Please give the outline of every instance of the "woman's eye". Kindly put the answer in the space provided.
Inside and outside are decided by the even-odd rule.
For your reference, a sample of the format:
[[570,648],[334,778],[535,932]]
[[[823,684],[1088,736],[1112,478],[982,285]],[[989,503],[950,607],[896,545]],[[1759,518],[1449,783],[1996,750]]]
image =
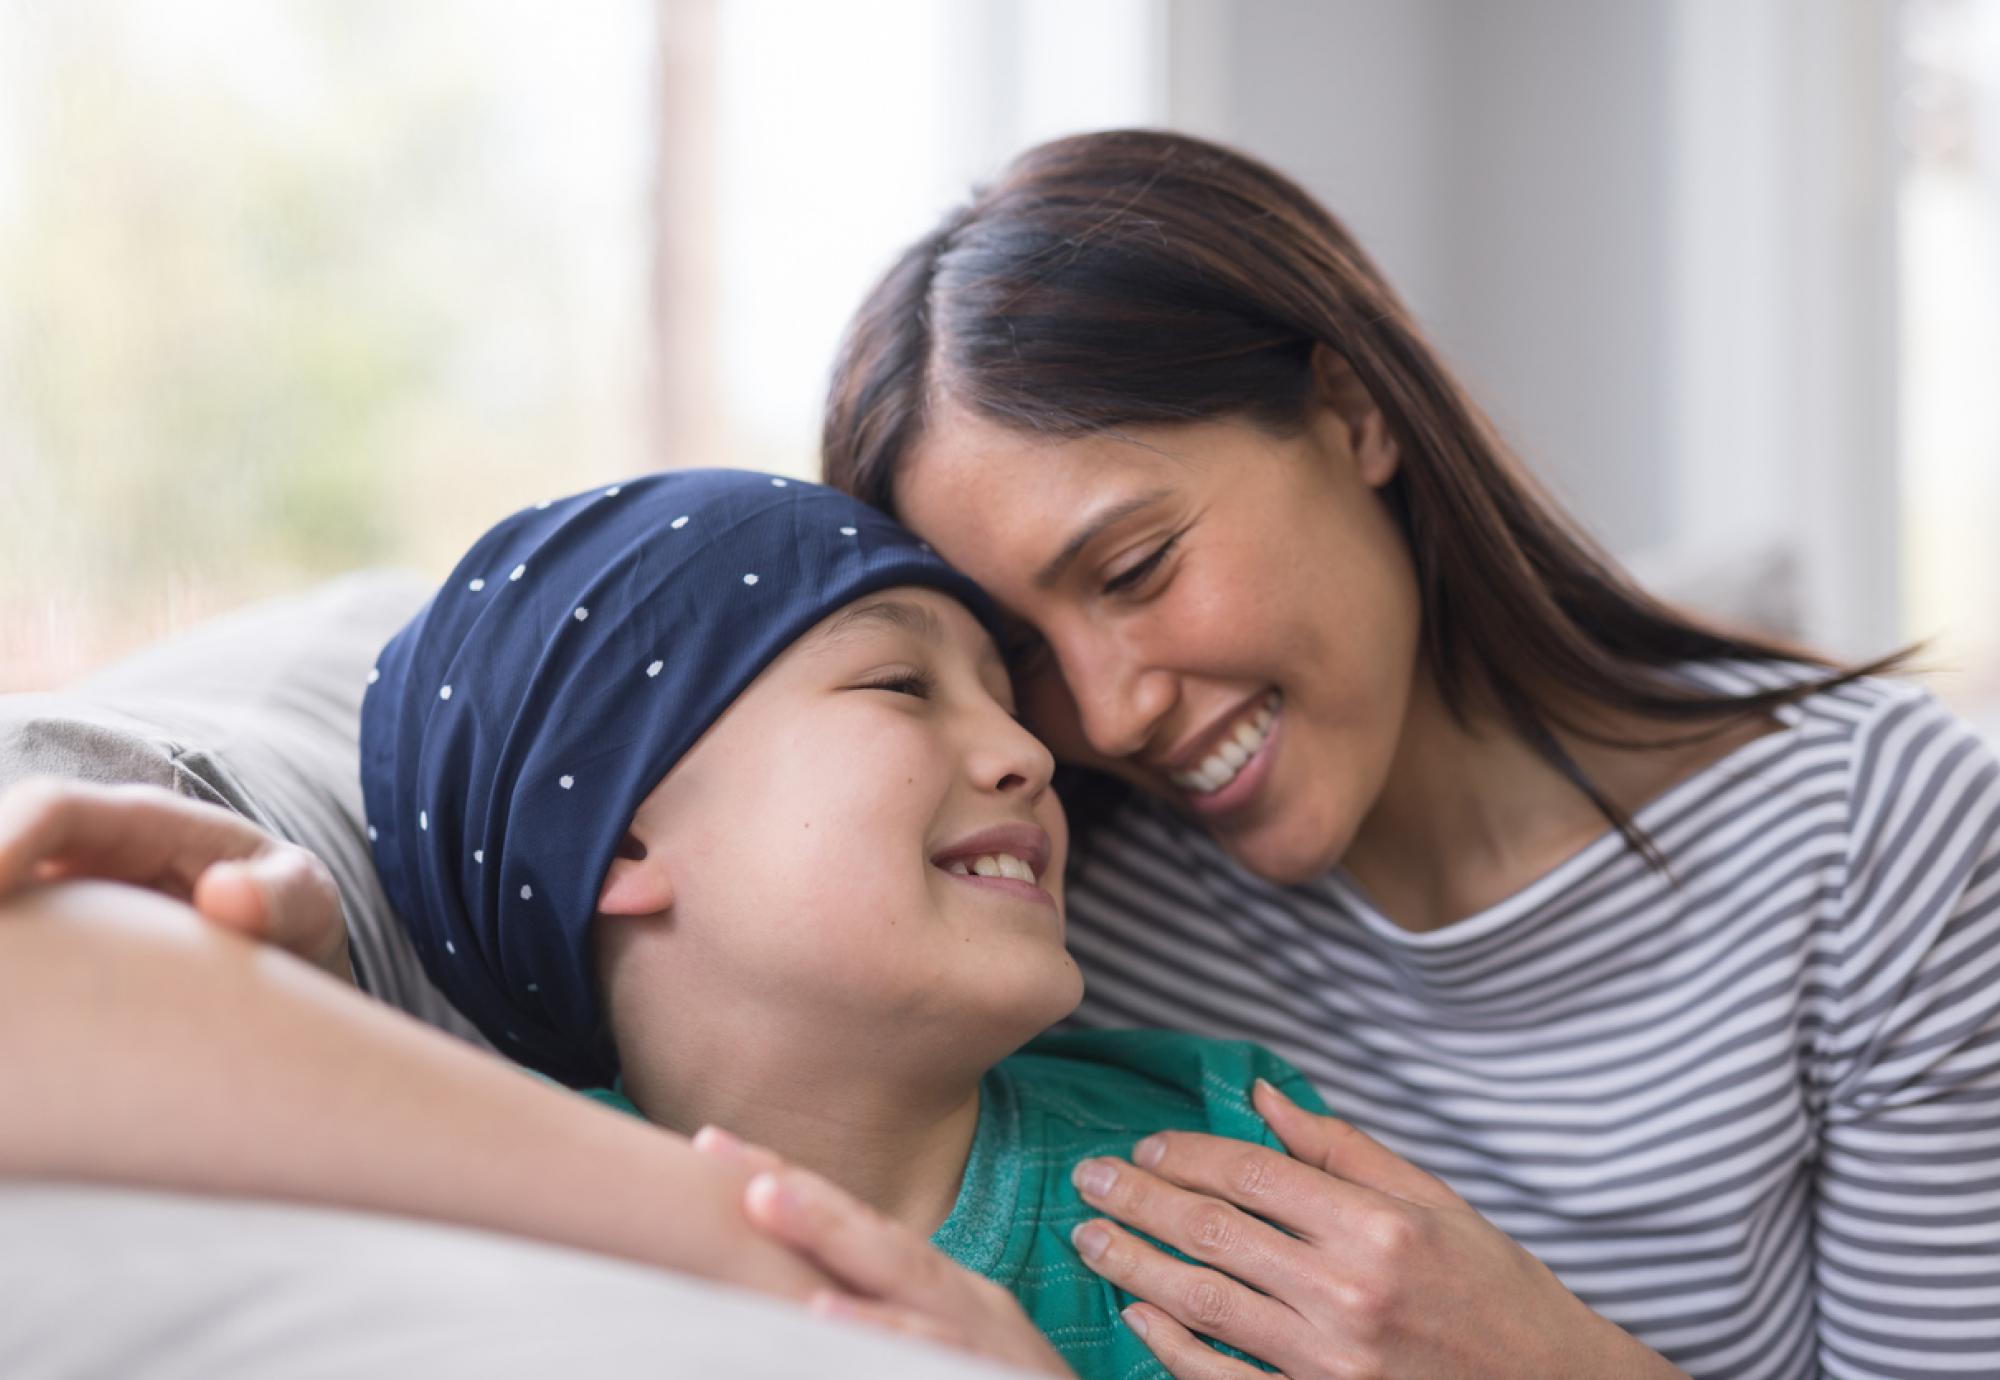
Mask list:
[[1103,594],[1110,595],[1138,589],[1159,567],[1178,542],[1181,534],[1177,533],[1165,541],[1151,553],[1139,562],[1106,581],[1103,586]]

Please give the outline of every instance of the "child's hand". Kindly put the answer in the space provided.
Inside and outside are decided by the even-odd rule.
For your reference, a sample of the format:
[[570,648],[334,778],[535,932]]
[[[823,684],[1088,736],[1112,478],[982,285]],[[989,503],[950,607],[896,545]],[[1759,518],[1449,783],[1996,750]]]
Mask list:
[[143,785],[102,786],[50,777],[25,780],[0,794],[0,897],[42,883],[83,877],[122,882],[161,892],[191,905],[205,919],[257,941],[274,945],[350,983],[353,976],[338,892],[323,862],[306,850],[277,839],[232,812]]
[[847,1292],[827,1290],[813,1296],[808,1306],[823,1316],[857,1320],[1041,1373],[1072,1377],[1074,1373],[1002,1287],[957,1265],[910,1229],[879,1214],[817,1175],[789,1166],[774,1155],[709,1126],[694,1137],[695,1148],[755,1171],[745,1191],[744,1209],[751,1223],[836,1279]]

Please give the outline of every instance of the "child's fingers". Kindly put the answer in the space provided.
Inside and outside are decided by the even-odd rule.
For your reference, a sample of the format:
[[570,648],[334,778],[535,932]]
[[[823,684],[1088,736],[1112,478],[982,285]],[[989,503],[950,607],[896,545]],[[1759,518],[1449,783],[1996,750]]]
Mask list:
[[857,1294],[919,1309],[950,1312],[950,1264],[929,1242],[895,1221],[888,1219],[818,1176],[795,1168],[757,1174],[745,1189],[745,1210],[752,1223],[790,1245]]
[[707,1125],[697,1131],[691,1142],[695,1149],[753,1174],[774,1172],[785,1167],[785,1161],[773,1152],[743,1141],[717,1126]]
[[849,1321],[923,1339],[946,1347],[965,1348],[966,1342],[961,1333],[935,1318],[898,1305],[888,1304],[834,1291],[822,1290],[807,1301],[809,1310],[819,1316],[842,1321]]

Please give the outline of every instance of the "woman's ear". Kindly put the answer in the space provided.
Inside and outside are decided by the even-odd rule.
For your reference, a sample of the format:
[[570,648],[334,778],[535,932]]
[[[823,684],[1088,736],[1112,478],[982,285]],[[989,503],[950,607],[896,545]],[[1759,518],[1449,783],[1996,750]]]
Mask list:
[[1323,344],[1314,346],[1313,367],[1319,401],[1343,432],[1360,480],[1370,488],[1379,488],[1393,477],[1399,464],[1399,450],[1382,412],[1344,355]]
[[608,870],[597,903],[598,913],[623,916],[647,916],[667,912],[674,904],[674,888],[664,849],[650,849],[633,833],[628,832]]

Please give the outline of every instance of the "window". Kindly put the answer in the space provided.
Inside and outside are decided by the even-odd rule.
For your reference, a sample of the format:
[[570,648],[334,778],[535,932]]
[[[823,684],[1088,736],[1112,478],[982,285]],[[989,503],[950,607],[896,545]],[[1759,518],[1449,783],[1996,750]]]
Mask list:
[[653,10],[635,0],[577,6],[552,25],[547,8],[457,0],[419,5],[310,5],[194,0],[175,4],[9,5],[0,64],[0,464],[6,550],[0,553],[0,689],[51,684],[204,613],[367,563],[400,562],[440,568],[507,506],[635,468],[644,460]]
[[1898,201],[1903,352],[1901,370],[1904,616],[1911,635],[1935,639],[1930,661],[1943,668],[1934,684],[1958,708],[2000,737],[2000,387],[2000,83],[2000,6],[1985,0],[1906,0],[1902,8],[1905,163]]
[[1021,144],[1069,129],[1158,118],[1165,0],[940,4],[932,0],[608,0],[568,7],[472,0],[328,5],[296,0],[97,0],[70,5],[8,5],[0,61],[0,603],[0,691],[52,686],[213,612],[363,565],[406,564],[438,577],[481,530],[516,506],[649,468],[722,463],[812,473],[826,373],[844,320],[892,256]]

